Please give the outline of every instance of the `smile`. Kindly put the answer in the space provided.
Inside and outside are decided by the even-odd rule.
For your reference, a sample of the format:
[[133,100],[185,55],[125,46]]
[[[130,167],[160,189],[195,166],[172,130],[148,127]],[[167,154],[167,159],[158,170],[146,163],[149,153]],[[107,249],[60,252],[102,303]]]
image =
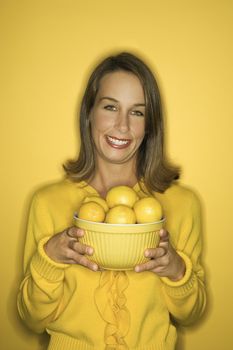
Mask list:
[[111,146],[115,148],[123,148],[128,146],[131,142],[131,140],[127,139],[120,139],[110,136],[107,135],[106,137],[107,143]]

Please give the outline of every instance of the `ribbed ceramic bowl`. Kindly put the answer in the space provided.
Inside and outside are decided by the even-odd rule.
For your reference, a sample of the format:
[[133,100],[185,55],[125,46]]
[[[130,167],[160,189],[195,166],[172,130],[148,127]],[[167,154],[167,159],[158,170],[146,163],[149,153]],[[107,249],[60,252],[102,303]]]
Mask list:
[[132,270],[136,265],[148,261],[148,259],[144,257],[144,251],[148,248],[153,248],[157,246],[159,241],[159,236],[158,232],[163,226],[165,219],[157,222],[142,224],[116,224],[98,223],[79,219],[75,214],[74,221],[75,226],[85,230],[85,235],[79,240],[83,243],[93,247],[94,249],[94,254],[89,259],[95,262],[102,268],[110,270]]

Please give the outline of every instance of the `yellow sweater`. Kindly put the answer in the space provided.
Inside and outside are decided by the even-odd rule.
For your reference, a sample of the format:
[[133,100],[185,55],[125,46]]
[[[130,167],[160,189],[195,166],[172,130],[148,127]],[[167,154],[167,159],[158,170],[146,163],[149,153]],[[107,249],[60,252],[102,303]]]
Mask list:
[[[203,270],[200,264],[200,255],[202,246],[200,232],[200,212],[199,203],[195,195],[189,190],[176,184],[172,186],[162,194],[154,193],[162,205],[166,218],[166,227],[169,232],[172,243],[184,260],[186,265],[186,274],[179,282],[173,282],[166,278],[161,278],[151,272],[137,273],[133,271],[121,272],[106,271],[102,272],[94,272],[82,266],[56,263],[45,254],[43,246],[50,236],[73,225],[73,214],[77,209],[81,200],[90,193],[96,193],[95,189],[83,182],[73,183],[67,179],[39,190],[34,196],[30,211],[24,258],[24,276],[18,296],[18,309],[21,317],[30,328],[39,333],[46,331],[51,335],[49,350],[123,350],[127,349],[142,350],[171,350],[175,348],[176,338],[176,329],[173,321],[186,325],[198,319],[204,311],[206,301]],[[133,189],[140,192],[138,184]]]

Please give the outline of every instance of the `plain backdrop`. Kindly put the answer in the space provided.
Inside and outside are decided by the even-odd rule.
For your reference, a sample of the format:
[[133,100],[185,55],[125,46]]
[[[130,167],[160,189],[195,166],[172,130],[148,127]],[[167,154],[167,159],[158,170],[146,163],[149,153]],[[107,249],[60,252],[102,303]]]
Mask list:
[[1,48],[0,65],[1,100],[0,104],[1,132],[0,140],[1,160],[1,248],[0,349],[5,350],[42,350],[46,348],[47,337],[32,334],[18,318],[16,306],[16,296],[22,273],[22,261],[26,222],[30,200],[35,189],[47,183],[59,180],[63,176],[62,162],[75,156],[79,145],[77,126],[78,107],[86,80],[93,66],[103,57],[111,53],[126,50],[138,54],[151,66],[157,77],[162,94],[166,124],[166,143],[169,157],[183,168],[181,183],[189,186],[198,194],[203,208],[204,262],[208,287],[208,307],[204,318],[194,326],[180,330],[178,349],[232,350],[233,346],[232,315],[233,218],[232,209],[233,191],[232,186],[233,170],[232,153],[233,137],[232,133],[233,119],[232,87],[233,79],[233,1],[199,0],[194,1],[182,0],[97,0],[0,0],[0,44]]

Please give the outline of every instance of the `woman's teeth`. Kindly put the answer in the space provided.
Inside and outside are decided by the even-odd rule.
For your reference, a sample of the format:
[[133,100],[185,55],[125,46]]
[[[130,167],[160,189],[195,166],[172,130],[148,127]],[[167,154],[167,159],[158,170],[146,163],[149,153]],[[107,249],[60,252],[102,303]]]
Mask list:
[[122,140],[113,138],[109,136],[107,136],[108,139],[112,144],[122,146],[120,145],[125,145],[129,143],[131,141],[127,140]]

